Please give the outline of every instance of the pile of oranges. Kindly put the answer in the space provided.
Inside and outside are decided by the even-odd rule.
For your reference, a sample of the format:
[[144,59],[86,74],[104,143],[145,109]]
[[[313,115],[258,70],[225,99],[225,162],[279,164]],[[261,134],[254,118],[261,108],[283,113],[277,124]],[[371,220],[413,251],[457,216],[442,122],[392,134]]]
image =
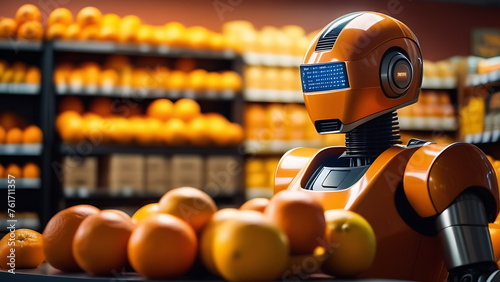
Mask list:
[[169,69],[162,61],[155,61],[153,65],[144,65],[139,62],[135,67],[128,57],[116,55],[109,57],[102,66],[94,62],[85,62],[79,65],[73,65],[69,63],[63,63],[56,66],[54,77],[54,83],[59,94],[76,93],[91,93],[114,94],[118,93],[139,95],[160,94],[170,91],[194,91],[198,94],[202,95],[207,92],[219,93],[223,91],[233,93],[240,91],[242,87],[242,78],[238,73],[229,70],[218,72],[209,72],[203,69],[197,68],[187,59],[178,64],[176,69]]
[[44,34],[44,30],[41,21],[41,13],[37,6],[30,4],[23,4],[16,12],[14,18],[4,17],[0,19],[0,38],[16,38],[26,40],[37,40],[42,39]]
[[41,80],[41,76],[40,69],[36,66],[28,65],[23,62],[15,62],[11,64],[4,60],[0,60],[0,83],[22,83],[39,84]]
[[[130,267],[140,275],[148,279],[173,279],[185,275],[215,275],[230,281],[269,281],[277,279],[301,279],[322,271],[327,274],[345,277],[353,277],[368,269],[373,261],[376,248],[373,231],[367,221],[356,213],[343,210],[332,210],[324,212],[320,204],[308,193],[300,191],[282,191],[270,199],[256,198],[248,201],[239,208],[227,208],[219,209],[211,197],[199,189],[191,187],[180,187],[168,191],[157,202],[141,207],[131,217],[119,210],[101,210],[91,205],[76,205],[58,212],[47,224],[40,239],[38,232],[32,231],[29,236],[38,243],[24,248],[24,253],[31,254],[30,258],[42,258],[24,267],[35,267],[44,260],[56,269],[68,272],[83,271],[93,276],[122,275]],[[0,267],[6,268],[6,243],[5,236],[0,243]]]
[[24,166],[19,166],[18,164],[12,163],[8,164],[5,168],[1,163],[0,166],[0,177],[3,178],[8,178],[10,174],[10,176],[14,176],[16,179],[21,178],[39,178],[40,176],[40,167],[36,164],[32,162],[28,162],[23,165]]
[[21,117],[15,113],[6,111],[8,112],[0,112],[0,144],[38,144],[42,142],[43,138],[43,133],[41,129],[36,125],[27,125],[25,120]]
[[89,111],[85,112],[85,108],[82,101],[74,96],[64,96],[59,103],[59,114],[56,119],[56,128],[64,142],[72,144],[87,140],[96,145],[105,144],[118,144],[127,145],[134,144],[143,146],[156,145],[164,145],[181,146],[185,145],[198,146],[235,146],[243,141],[243,131],[240,125],[229,121],[223,116],[217,113],[202,113],[200,106],[195,100],[186,98],[178,99],[175,103],[168,99],[162,98],[153,100],[147,107],[145,114],[141,114],[139,104],[123,104],[120,100],[101,97],[93,99],[89,106]]

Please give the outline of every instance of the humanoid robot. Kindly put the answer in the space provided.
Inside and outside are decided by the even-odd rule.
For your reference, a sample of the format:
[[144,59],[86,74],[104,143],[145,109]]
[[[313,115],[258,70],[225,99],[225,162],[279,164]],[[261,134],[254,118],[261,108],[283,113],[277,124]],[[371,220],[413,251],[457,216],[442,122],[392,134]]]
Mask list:
[[300,69],[305,105],[318,134],[346,133],[345,147],[328,147],[320,149],[300,148],[290,150],[281,159],[275,175],[275,192],[286,189],[308,191],[320,201],[325,209],[345,209],[355,211],[367,219],[375,231],[377,242],[377,254],[372,267],[361,276],[372,278],[385,278],[424,281],[497,281],[499,272],[494,257],[487,222],[494,222],[499,210],[499,194],[494,170],[483,152],[471,144],[459,143],[444,145],[413,139],[406,145],[401,145],[396,110],[417,101],[422,81],[422,56],[417,38],[406,25],[387,15],[371,12],[357,12],[340,17],[329,24],[315,37],[306,54]]

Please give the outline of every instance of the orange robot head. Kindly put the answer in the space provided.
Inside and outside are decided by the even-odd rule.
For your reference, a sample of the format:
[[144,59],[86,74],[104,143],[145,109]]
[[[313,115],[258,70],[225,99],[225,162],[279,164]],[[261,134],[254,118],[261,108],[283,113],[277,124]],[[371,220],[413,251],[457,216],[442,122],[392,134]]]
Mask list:
[[418,101],[422,77],[422,56],[417,38],[405,24],[389,16],[373,12],[357,12],[342,16],[329,24],[317,35],[311,44],[300,67],[302,85],[305,103],[310,117],[319,134],[347,132],[372,119]]

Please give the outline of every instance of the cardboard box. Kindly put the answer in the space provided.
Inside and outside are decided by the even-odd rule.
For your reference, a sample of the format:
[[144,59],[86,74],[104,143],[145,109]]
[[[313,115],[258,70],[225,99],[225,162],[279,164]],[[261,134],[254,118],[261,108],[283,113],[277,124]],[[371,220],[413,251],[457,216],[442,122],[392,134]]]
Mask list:
[[204,162],[203,157],[196,155],[174,155],[171,159],[170,184],[171,188],[175,188],[185,186],[189,186],[202,189],[204,182]]
[[63,187],[66,193],[70,193],[70,194],[74,191],[82,189],[86,190],[89,192],[95,191],[97,187],[97,157],[86,157],[86,158],[71,156],[67,156],[63,159],[62,174]]
[[164,156],[150,155],[146,156],[145,165],[145,187],[147,192],[162,195],[170,188],[169,181],[170,176],[168,158]]
[[232,196],[236,194],[240,186],[242,169],[241,164],[235,156],[208,156],[206,162],[206,176],[205,174],[206,184],[203,189],[208,193],[214,196]]
[[142,192],[144,188],[145,158],[143,155],[126,154],[112,154],[103,158],[101,162],[101,181],[102,187],[106,187],[112,194],[128,194],[136,192]]

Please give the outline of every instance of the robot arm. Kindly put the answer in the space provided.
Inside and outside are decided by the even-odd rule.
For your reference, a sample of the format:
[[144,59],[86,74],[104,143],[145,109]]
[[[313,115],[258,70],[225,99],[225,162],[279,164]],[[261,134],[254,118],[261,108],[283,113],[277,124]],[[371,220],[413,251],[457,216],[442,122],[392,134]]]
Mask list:
[[476,147],[470,144],[457,143],[447,146],[433,144],[422,147],[413,154],[406,167],[404,179],[404,190],[409,202],[417,213],[422,217],[436,217],[436,231],[445,255],[445,263],[449,272],[448,281],[462,281],[466,277],[470,277],[474,281],[481,281],[481,276],[485,280],[488,274],[497,270],[488,229],[488,221],[493,222],[498,214],[499,195],[495,173],[485,155]]

